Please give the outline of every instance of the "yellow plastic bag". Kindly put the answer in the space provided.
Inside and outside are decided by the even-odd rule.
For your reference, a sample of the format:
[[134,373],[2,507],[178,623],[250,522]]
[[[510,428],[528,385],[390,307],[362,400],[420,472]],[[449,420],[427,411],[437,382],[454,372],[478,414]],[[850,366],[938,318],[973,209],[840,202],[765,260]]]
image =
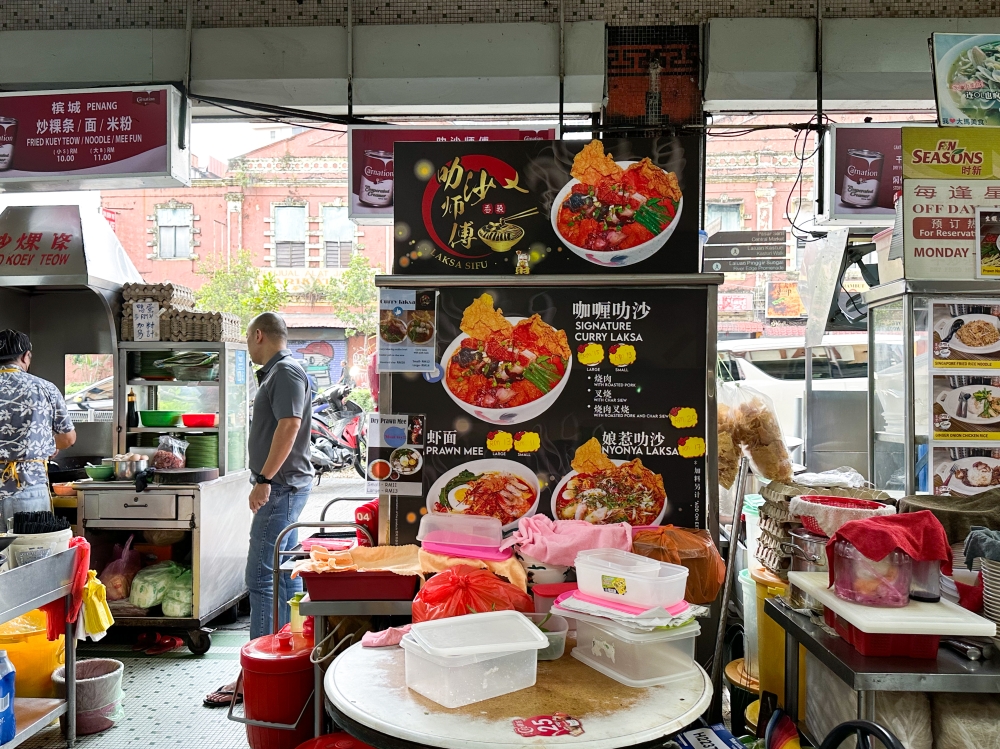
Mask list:
[[83,591],[82,606],[86,631],[88,636],[102,635],[113,625],[114,620],[107,602],[105,586],[98,580],[96,571],[88,570],[88,579]]

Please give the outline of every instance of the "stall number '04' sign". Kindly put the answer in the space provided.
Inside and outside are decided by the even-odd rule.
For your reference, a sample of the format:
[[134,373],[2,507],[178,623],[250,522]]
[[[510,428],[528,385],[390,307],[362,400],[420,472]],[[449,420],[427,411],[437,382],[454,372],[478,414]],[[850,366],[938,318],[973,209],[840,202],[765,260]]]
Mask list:
[[159,304],[155,302],[134,302],[133,307],[133,336],[135,341],[160,341],[160,333]]

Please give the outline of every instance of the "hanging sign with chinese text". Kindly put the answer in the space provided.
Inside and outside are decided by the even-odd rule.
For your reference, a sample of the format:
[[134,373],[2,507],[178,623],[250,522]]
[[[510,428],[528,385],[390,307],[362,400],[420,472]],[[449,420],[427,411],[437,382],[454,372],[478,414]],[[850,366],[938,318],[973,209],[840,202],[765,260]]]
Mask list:
[[910,279],[943,280],[972,280],[977,278],[976,245],[976,212],[979,207],[1000,208],[1000,181],[989,181],[974,179],[960,180],[906,179],[904,183],[903,206],[903,235],[905,276]]
[[391,374],[390,387],[382,390],[383,410],[418,410],[427,414],[423,496],[390,502],[390,544],[414,543],[420,516],[427,512],[495,516],[508,532],[516,527],[520,518],[536,514],[601,523],[628,522],[633,525],[671,523],[689,527],[705,527],[706,380],[708,293],[704,287],[587,287],[500,286],[439,288],[437,353],[441,364],[432,375]]
[[169,187],[189,184],[189,155],[178,147],[178,133],[189,124],[180,122],[181,94],[171,86],[79,90],[31,93],[0,94],[0,184],[6,190],[68,189],[83,185],[105,189],[129,187]]
[[698,273],[698,218],[700,141],[694,137],[662,137],[656,139],[463,143],[397,143],[395,151],[395,273],[427,275],[459,274],[496,275],[598,273]]
[[1000,179],[1000,138],[993,129],[960,130],[919,127],[904,127],[902,138],[903,160],[903,179],[967,179],[989,180]]
[[83,233],[78,209],[74,206],[7,206],[0,215],[0,276],[35,276],[58,275],[63,276],[84,274],[88,271],[84,252]]

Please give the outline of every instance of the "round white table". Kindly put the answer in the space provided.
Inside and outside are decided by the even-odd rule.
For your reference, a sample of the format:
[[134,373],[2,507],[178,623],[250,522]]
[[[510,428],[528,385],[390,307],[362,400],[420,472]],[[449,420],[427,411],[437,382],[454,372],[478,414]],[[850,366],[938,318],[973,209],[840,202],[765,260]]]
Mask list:
[[[456,709],[447,709],[405,687],[404,652],[399,648],[362,648],[358,643],[341,654],[327,671],[324,684],[328,709],[339,726],[358,739],[378,749],[413,749],[432,746],[441,749],[506,749],[564,745],[588,749],[621,749],[653,743],[693,723],[709,706],[713,692],[708,675],[696,665],[689,676],[665,685],[643,689],[627,688],[571,657],[569,645],[562,659],[538,663],[538,678],[534,687]],[[582,735],[522,737],[514,730],[513,720],[565,712],[582,722]]]

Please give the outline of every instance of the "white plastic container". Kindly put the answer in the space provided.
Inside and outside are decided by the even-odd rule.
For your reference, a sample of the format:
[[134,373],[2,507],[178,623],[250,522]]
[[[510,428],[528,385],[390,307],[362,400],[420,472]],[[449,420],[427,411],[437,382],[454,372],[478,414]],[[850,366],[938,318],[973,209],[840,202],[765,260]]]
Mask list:
[[577,580],[580,592],[606,600],[644,608],[665,607],[673,606],[684,599],[688,569],[682,566],[662,562],[620,550],[608,549],[579,552],[576,559]]
[[445,657],[451,656],[480,655],[487,653],[508,653],[517,651],[542,649],[548,646],[548,639],[526,616],[516,611],[495,611],[421,622],[412,626],[410,633],[415,643],[420,645],[428,654]]
[[739,574],[739,588],[742,592],[743,602],[744,642],[744,669],[754,679],[759,679],[759,669],[756,598],[756,584],[750,576],[749,570],[742,570]]
[[25,565],[30,563],[67,550],[72,536],[72,529],[47,533],[19,535],[6,551],[12,568]]
[[548,646],[537,651],[537,659],[541,661],[546,660],[555,660],[561,657],[565,650],[566,640],[569,628],[569,623],[566,618],[558,615],[547,613],[540,614],[536,613],[526,615],[539,628],[545,627],[543,634],[548,638]]
[[405,679],[407,687],[447,708],[456,708],[534,686],[537,673],[537,657],[535,648],[511,653],[491,653],[457,656],[435,656],[425,651],[408,633],[400,643],[405,652]]
[[572,652],[573,657],[625,685],[632,687],[648,687],[667,683],[690,676],[694,669],[695,641],[701,626],[696,622],[677,628],[644,634],[634,633],[611,624],[597,625],[580,619],[577,623],[577,646]]
[[501,561],[512,557],[512,550],[500,551],[499,547],[503,540],[502,525],[498,518],[460,514],[428,513],[421,518],[417,539],[426,551],[460,557],[481,559],[491,561]]

